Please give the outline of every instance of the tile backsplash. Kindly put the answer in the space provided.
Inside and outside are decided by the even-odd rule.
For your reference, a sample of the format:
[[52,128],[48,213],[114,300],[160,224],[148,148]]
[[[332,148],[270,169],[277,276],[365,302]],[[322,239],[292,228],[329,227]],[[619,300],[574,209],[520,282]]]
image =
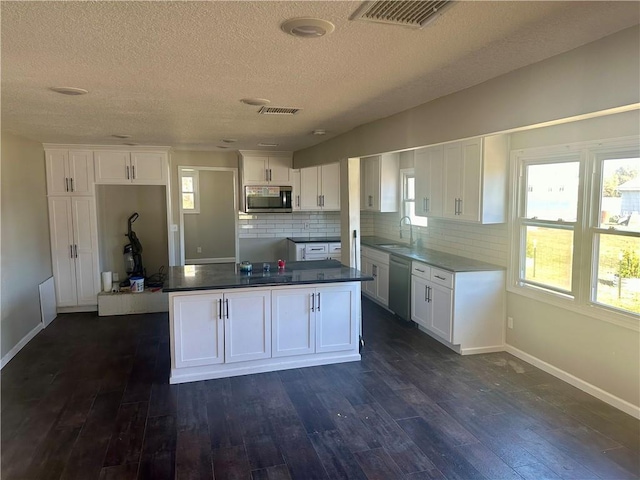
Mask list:
[[288,214],[251,214],[239,213],[238,227],[239,231],[239,238],[320,237],[331,237],[340,236],[340,212],[296,212]]

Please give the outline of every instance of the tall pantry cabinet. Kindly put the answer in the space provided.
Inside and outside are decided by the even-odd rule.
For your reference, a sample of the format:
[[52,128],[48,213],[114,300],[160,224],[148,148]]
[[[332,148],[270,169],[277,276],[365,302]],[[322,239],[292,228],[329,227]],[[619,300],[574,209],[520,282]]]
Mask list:
[[96,209],[94,191],[94,167],[92,151],[80,150],[46,149],[47,189],[53,272],[56,291],[57,307],[78,307],[95,306],[97,302],[97,294],[100,290],[98,244]]

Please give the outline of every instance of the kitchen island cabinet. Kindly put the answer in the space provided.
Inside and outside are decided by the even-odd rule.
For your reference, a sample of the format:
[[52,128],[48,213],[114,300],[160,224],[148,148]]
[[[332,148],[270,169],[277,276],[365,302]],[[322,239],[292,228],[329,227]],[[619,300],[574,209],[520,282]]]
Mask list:
[[164,291],[169,293],[171,353],[171,369],[170,384],[294,368],[360,360],[359,347],[360,329],[360,282],[372,279],[357,270],[342,266],[339,262],[331,260],[314,262],[289,262],[286,269],[248,274],[226,271],[218,265],[202,265],[170,268]]

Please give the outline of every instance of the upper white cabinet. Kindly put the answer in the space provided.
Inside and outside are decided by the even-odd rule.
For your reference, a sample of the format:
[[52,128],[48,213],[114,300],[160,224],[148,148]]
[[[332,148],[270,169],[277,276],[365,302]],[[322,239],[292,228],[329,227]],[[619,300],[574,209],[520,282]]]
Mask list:
[[438,217],[477,223],[502,223],[506,221],[506,206],[508,163],[508,138],[504,134],[454,142],[417,150],[415,154],[416,189],[416,213],[423,216]]
[[99,184],[132,184],[155,185],[166,185],[168,181],[168,155],[164,152],[133,152],[125,151],[106,150],[94,152],[95,164],[95,181]]
[[361,159],[361,210],[380,212],[394,212],[398,211],[399,165],[399,155],[396,153],[378,155]]
[[442,180],[444,165],[443,145],[430,146],[415,151],[414,158],[415,164],[414,168],[415,176],[415,207],[416,215],[442,217],[442,209],[443,195]]
[[86,150],[46,149],[47,192],[48,196],[57,195],[93,195],[94,189],[94,166],[93,151]]
[[268,184],[286,186],[292,185],[291,169],[292,167],[292,154],[288,152],[271,152],[249,151],[239,151],[241,185],[254,184],[263,185]]
[[292,211],[300,211],[301,207],[301,198],[300,194],[301,186],[300,169],[292,170],[291,169],[292,189]]
[[306,211],[321,210],[329,211],[336,210],[340,210],[340,163],[334,163],[320,166],[304,168],[300,169],[300,210]]

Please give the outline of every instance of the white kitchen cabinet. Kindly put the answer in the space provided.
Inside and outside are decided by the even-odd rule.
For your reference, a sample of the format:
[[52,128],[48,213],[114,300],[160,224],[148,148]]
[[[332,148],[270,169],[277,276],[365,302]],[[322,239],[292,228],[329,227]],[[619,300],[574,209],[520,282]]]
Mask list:
[[71,307],[92,305],[97,305],[97,295],[100,290],[96,212],[94,197],[50,196],[48,200],[53,272],[56,291],[56,299],[57,307]]
[[326,243],[320,242],[301,243],[290,240],[288,242],[288,260],[293,261],[329,260],[330,259],[341,260],[341,243],[337,242],[330,242]]
[[224,301],[223,312],[225,324],[224,332],[225,340],[225,363],[241,362],[252,360],[266,359],[271,357],[271,292],[262,290],[232,292],[224,294]]
[[342,283],[316,287],[316,352],[357,351],[359,342],[359,322],[356,305],[359,300],[358,295],[358,290],[353,284]]
[[93,195],[94,189],[94,166],[93,151],[87,150],[46,149],[47,192],[48,196],[57,195],[72,196]]
[[292,154],[287,152],[240,151],[240,169],[241,183],[243,186],[248,184],[289,186],[292,185],[291,171],[292,167]]
[[333,163],[333,164],[304,168],[300,169],[300,202],[302,211],[319,211],[317,210],[331,211],[340,210],[340,163]]
[[363,293],[387,308],[389,301],[389,254],[365,247],[361,247],[361,268],[364,273],[374,277],[373,281],[364,282],[363,289]]
[[418,215],[451,219],[476,223],[502,223],[506,221],[506,206],[508,163],[508,138],[504,134],[460,141],[419,149],[415,153],[416,191],[416,211]]
[[223,295],[210,293],[198,295],[176,297],[172,304],[174,349],[173,362],[175,368],[220,364],[224,362],[224,321],[222,317]]
[[166,152],[133,152],[125,151],[105,150],[94,152],[95,166],[95,181],[99,184],[117,184],[164,185],[168,184],[168,156]]
[[431,217],[441,217],[443,196],[442,180],[444,164],[443,145],[437,145],[416,150],[414,156],[415,188],[415,207],[416,215]]
[[399,155],[396,153],[378,155],[361,159],[361,210],[380,212],[397,212],[399,201]]
[[453,273],[414,261],[412,265],[411,290],[411,318],[424,331],[459,353],[465,354],[498,351],[503,348],[504,318],[504,287],[505,277],[504,270],[459,272]]
[[272,357],[279,357],[308,354],[314,353],[316,341],[315,288],[284,288],[272,291]]
[[295,212],[301,210],[301,186],[300,169],[292,170],[291,169],[292,191],[292,210]]

